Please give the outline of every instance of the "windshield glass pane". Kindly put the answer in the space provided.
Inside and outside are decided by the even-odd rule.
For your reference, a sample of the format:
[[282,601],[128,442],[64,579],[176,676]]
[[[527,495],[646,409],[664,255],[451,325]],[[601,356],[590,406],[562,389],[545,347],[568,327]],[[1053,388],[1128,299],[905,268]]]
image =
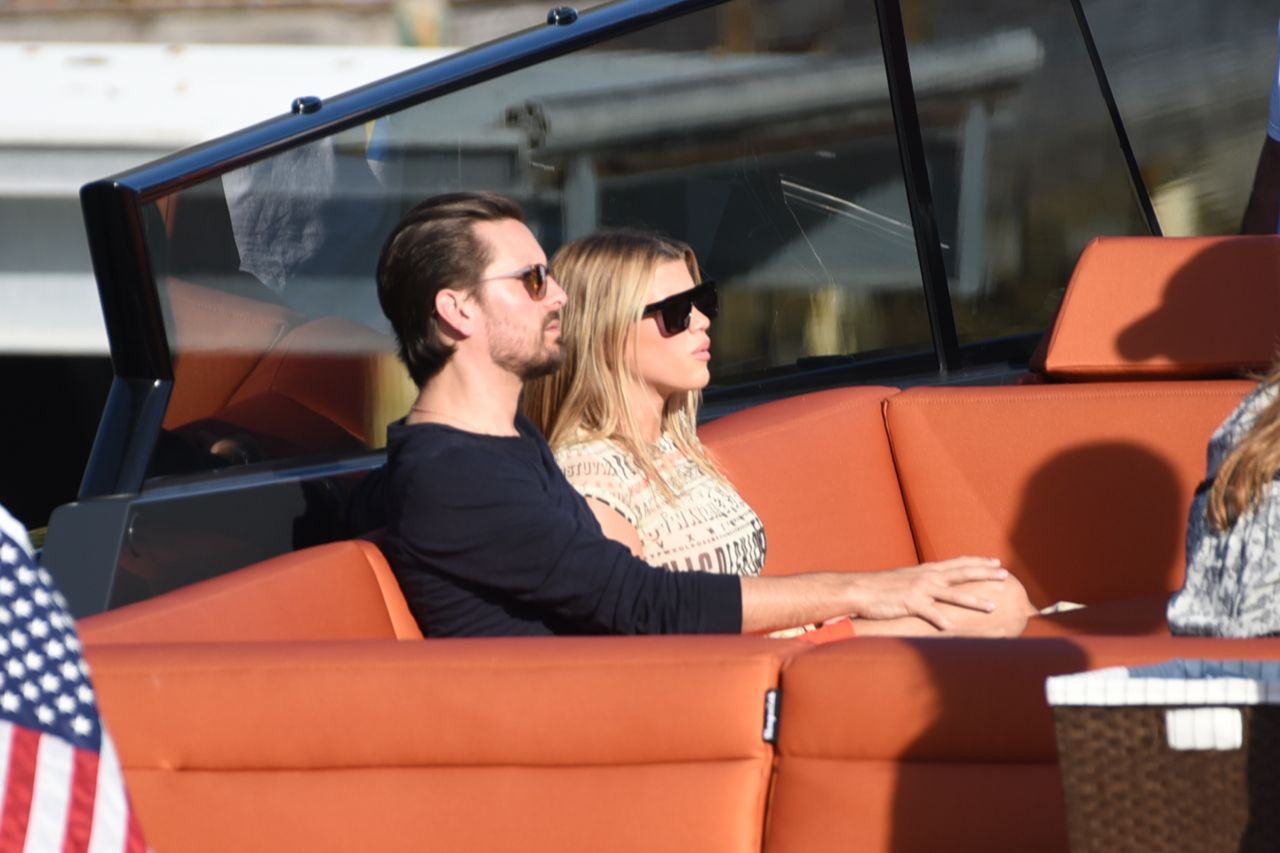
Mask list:
[[912,4],[908,24],[908,49],[957,328],[962,342],[1040,330],[1051,320],[1081,249],[1096,235],[1149,234],[1125,167],[1123,156],[1069,4],[1010,0],[952,0],[946,3]]
[[701,12],[486,82],[209,180],[148,207],[149,239],[175,362],[175,385],[152,475],[318,452],[355,451],[382,446],[387,423],[404,415],[415,391],[393,357],[390,333],[377,304],[372,270],[383,239],[406,208],[432,194],[463,189],[500,191],[519,200],[549,255],[565,241],[604,226],[631,226],[659,230],[692,244],[708,276],[722,283],[723,308],[714,331],[713,383],[727,383],[782,369],[808,357],[875,351],[928,351],[929,332],[872,4],[751,3],[742,0]]
[[1267,130],[1268,100],[1276,65],[1279,6],[1272,0],[1233,0],[1229,4],[1210,0],[1168,0],[1122,3],[1087,0],[1084,5],[1126,129],[1148,187],[1163,232],[1171,236],[1238,233]]

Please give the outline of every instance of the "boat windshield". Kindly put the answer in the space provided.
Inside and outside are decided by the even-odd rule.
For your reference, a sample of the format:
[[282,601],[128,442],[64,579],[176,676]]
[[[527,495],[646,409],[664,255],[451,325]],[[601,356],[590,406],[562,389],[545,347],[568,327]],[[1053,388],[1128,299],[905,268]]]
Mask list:
[[[377,303],[372,273],[383,238],[406,209],[431,194],[464,189],[495,190],[519,200],[548,255],[566,241],[606,226],[654,229],[691,243],[707,275],[721,283],[722,309],[713,332],[713,385],[709,397],[841,365],[914,356],[933,366],[938,343],[926,289],[931,254],[940,258],[941,293],[954,317],[949,333],[961,344],[1034,335],[1050,320],[1078,252],[1096,234],[1149,233],[1069,4],[971,1],[912,5],[900,57],[886,47],[873,2],[731,0],[464,86],[264,157],[253,153],[145,204],[141,216],[175,379],[149,476],[321,453],[362,452],[383,446],[388,423],[404,415],[413,392]],[[904,120],[923,143],[927,179],[913,190],[901,146]],[[894,112],[890,78],[912,85],[915,118]]]

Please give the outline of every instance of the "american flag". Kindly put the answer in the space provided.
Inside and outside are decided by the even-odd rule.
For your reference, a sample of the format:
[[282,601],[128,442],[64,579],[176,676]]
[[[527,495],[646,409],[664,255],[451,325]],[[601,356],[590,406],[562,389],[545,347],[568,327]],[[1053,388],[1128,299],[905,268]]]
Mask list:
[[102,725],[74,626],[63,598],[46,570],[36,566],[25,528],[0,506],[0,853],[12,851],[146,851],[144,839],[129,804],[116,751]]

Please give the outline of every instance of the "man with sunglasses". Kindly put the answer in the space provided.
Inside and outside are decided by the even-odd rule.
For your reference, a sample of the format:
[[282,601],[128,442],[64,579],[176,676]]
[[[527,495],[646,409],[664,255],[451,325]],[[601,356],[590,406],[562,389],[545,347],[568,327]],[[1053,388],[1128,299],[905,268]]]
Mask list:
[[[517,409],[524,381],[556,370],[562,358],[558,316],[566,295],[547,270],[545,256],[513,201],[488,193],[458,193],[429,199],[411,210],[386,240],[377,268],[379,300],[397,336],[399,354],[420,391],[405,420],[388,428],[388,464],[379,487],[387,511],[384,550],[425,636],[463,636],[763,632],[852,614],[870,620],[917,615],[945,630],[954,626],[941,602],[985,613],[996,605],[961,585],[973,581],[1002,581],[1008,574],[994,559],[964,558],[881,573],[825,573],[769,578],[668,571],[650,566],[604,535],[587,505],[563,476],[541,434]],[[714,289],[709,285],[645,307],[671,329],[688,322],[691,304],[714,311]]]

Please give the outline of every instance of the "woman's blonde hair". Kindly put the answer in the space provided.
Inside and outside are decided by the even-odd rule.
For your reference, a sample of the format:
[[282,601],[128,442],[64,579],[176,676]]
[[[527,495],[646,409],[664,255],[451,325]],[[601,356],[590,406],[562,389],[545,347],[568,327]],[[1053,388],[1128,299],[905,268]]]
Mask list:
[[[522,405],[526,415],[541,429],[553,448],[585,440],[609,439],[621,446],[666,498],[674,496],[656,466],[657,451],[643,439],[627,392],[638,380],[628,348],[658,266],[675,260],[685,263],[695,283],[701,279],[694,251],[685,243],[646,232],[626,229],[599,232],[564,245],[551,260],[552,272],[569,297],[560,315],[565,362],[557,372],[526,383]],[[664,402],[660,428],[693,463],[715,477],[722,477],[696,436],[696,419],[701,393],[696,390],[673,395]]]
[[[1273,480],[1280,469],[1280,394],[1259,413],[1253,425],[1222,462],[1211,486],[1207,509],[1208,520],[1215,528],[1225,531],[1241,515],[1257,502],[1266,486]],[[1280,382],[1280,362],[1262,380],[1265,385]]]

